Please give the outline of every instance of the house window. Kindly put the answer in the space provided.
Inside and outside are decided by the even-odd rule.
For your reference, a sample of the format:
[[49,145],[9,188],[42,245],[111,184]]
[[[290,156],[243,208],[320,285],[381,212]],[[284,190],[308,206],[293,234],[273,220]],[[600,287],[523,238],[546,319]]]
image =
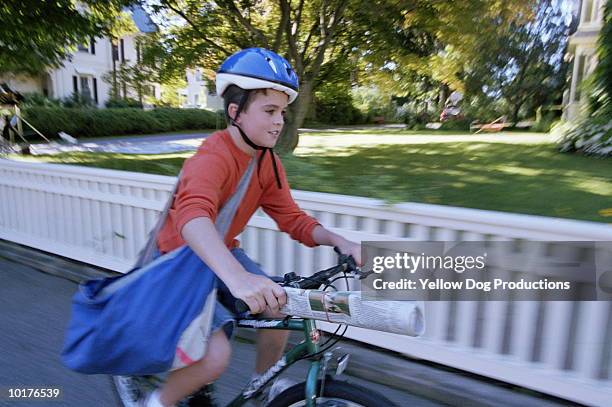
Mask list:
[[198,106],[198,103],[199,95],[195,94],[197,95],[194,95],[193,100],[193,104],[196,106]]
[[153,85],[144,85],[143,89],[143,93],[146,97],[147,96],[155,97],[155,86]]
[[91,98],[91,91],[90,78],[85,76],[81,76],[80,78],[79,76],[80,82],[80,92],[84,97],[88,97]]
[[577,71],[575,87],[575,91],[573,101],[579,101],[581,96],[581,88],[582,82],[585,76],[586,66],[586,61],[587,55],[580,55],[578,58],[576,67]]
[[197,68],[195,75],[196,82],[197,81],[201,81],[202,79],[202,74],[200,70],[198,69]]
[[94,101],[96,105],[98,102],[98,96],[97,79],[91,76],[86,75],[82,75],[76,76],[76,74],[73,78],[73,93],[82,95],[85,98]]
[[215,83],[211,80],[210,79],[206,79],[206,85],[205,83],[207,93],[212,96],[216,96],[216,87]]
[[77,45],[77,48],[79,52],[83,52],[88,53],[95,55],[95,41],[93,38],[88,42],[82,43]]
[[588,0],[584,1],[583,15],[582,22],[584,23],[588,23],[592,21],[592,15],[593,13],[595,0]]
[[593,16],[593,20],[597,22],[603,22],[603,3],[599,3],[598,1],[595,1]]

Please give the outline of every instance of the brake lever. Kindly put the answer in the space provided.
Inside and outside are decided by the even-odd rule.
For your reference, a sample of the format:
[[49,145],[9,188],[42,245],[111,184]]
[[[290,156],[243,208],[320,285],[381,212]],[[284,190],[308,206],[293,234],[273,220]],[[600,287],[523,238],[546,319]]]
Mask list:
[[374,274],[374,271],[372,270],[364,272],[362,271],[361,270],[358,274],[357,272],[358,278],[360,280],[361,280],[365,279],[372,274]]

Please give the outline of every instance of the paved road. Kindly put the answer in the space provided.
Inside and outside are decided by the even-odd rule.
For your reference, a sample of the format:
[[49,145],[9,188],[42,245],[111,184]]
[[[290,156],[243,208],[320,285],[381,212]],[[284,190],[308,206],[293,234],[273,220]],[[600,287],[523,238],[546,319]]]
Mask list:
[[[363,147],[372,147],[384,144],[421,144],[463,142],[493,142],[517,144],[530,144],[549,143],[554,142],[551,135],[543,133],[533,133],[503,132],[491,134],[425,135],[366,134],[367,129],[377,130],[376,127],[358,128],[306,129],[299,129],[303,133],[320,132],[328,134],[322,135],[308,135],[301,137],[296,154],[306,154],[333,149],[340,150],[356,146]],[[80,151],[101,152],[131,154],[154,154],[195,151],[209,134],[205,133],[188,133],[186,134],[164,134],[123,137],[104,139],[92,139],[73,145],[64,143],[36,144],[31,147],[31,151],[35,154],[54,154],[63,152]],[[347,135],[341,133],[345,130],[360,130],[364,133]]]
[[[70,299],[76,288],[76,283],[37,271],[29,267],[0,258],[0,392],[0,406],[30,407],[87,406],[117,406],[108,376],[99,375],[87,376],[69,371],[60,362],[59,355],[62,345],[64,331],[70,313]],[[218,401],[224,404],[237,392],[251,374],[254,358],[253,344],[234,340],[232,366],[219,381],[217,387]],[[62,399],[57,401],[20,401],[8,400],[6,393],[8,387],[41,387],[62,389]],[[365,384],[369,388],[379,391],[401,406],[412,406],[433,407],[443,405],[393,389],[350,377],[350,381]],[[296,380],[305,377],[306,363],[300,363],[290,369],[286,375]]]
[[38,144],[30,146],[33,154],[55,154],[65,152],[83,151],[94,152],[120,153],[125,154],[153,154],[170,153],[196,150],[202,142],[209,134],[203,133],[191,133],[187,134],[172,134],[150,135],[105,139],[96,140],[92,139],[76,144],[59,143],[55,142],[47,144]]

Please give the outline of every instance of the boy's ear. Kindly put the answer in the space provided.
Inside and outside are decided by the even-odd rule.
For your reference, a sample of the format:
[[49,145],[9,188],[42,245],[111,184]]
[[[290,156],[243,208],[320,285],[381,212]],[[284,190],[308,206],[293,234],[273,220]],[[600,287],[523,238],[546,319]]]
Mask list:
[[238,123],[240,123],[240,117],[236,118],[236,114],[238,110],[238,105],[235,103],[230,103],[228,106],[228,113],[229,117],[236,121]]

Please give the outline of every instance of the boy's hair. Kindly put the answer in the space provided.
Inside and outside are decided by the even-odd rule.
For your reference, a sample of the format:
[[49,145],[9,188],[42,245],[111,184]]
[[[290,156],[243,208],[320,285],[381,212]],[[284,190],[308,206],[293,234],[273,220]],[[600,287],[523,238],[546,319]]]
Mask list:
[[267,95],[267,89],[258,89],[246,90],[234,85],[229,85],[223,94],[224,104],[224,110],[227,123],[231,124],[231,119],[229,115],[229,106],[232,102],[238,106],[238,113],[246,111],[255,98],[256,94],[262,94]]

